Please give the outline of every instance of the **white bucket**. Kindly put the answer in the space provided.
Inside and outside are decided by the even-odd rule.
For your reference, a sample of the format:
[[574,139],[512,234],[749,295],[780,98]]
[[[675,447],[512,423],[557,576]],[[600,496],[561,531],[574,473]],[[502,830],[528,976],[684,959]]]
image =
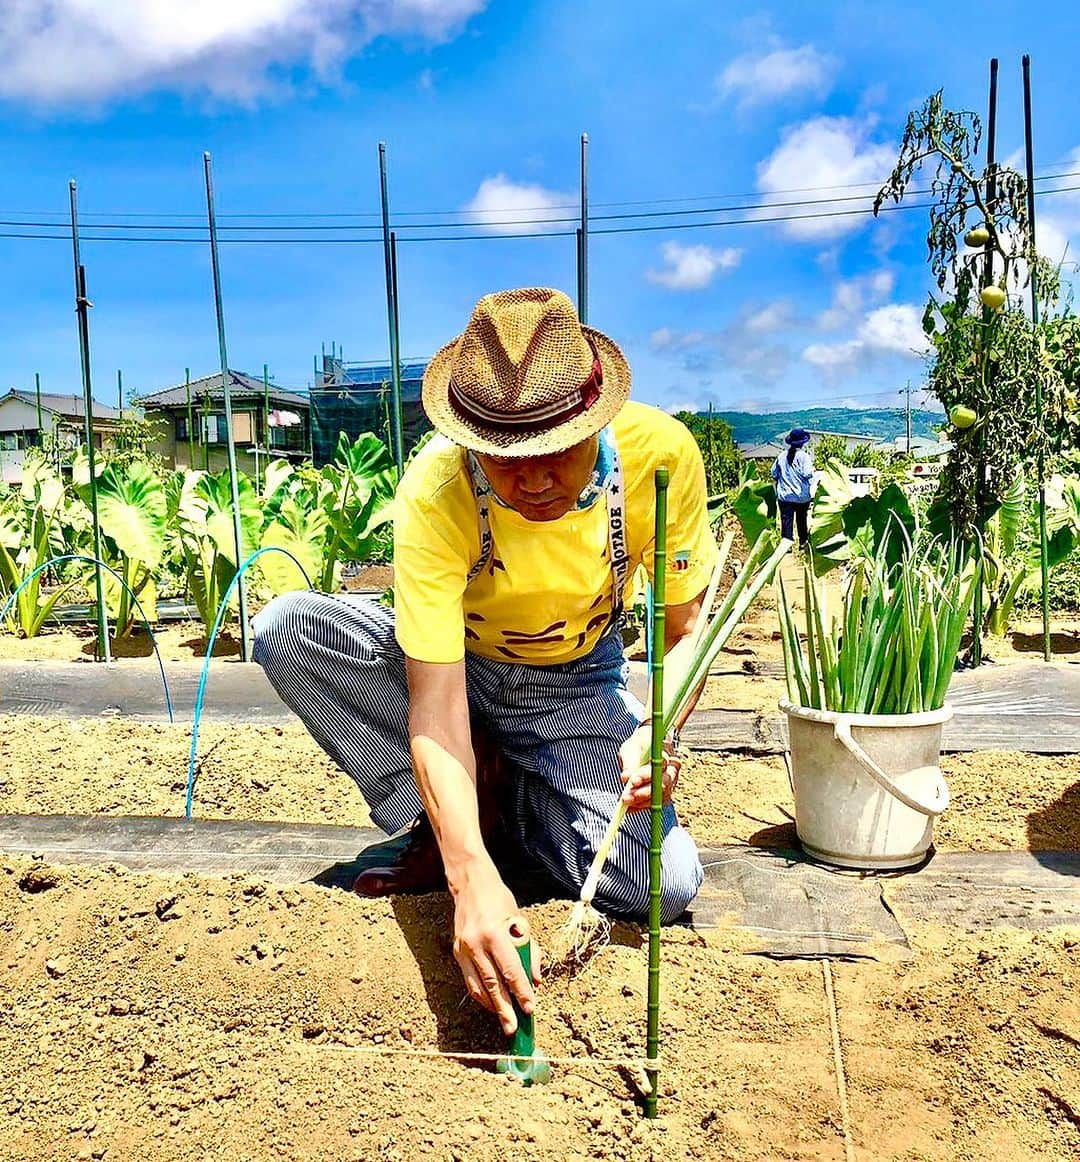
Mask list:
[[950,797],[939,763],[943,724],[953,716],[952,707],[910,715],[844,714],[801,707],[782,699],[779,707],[787,714],[790,745],[790,775],[795,802],[796,831],[804,849],[814,859],[841,867],[865,869],[893,869],[914,866],[924,859],[932,841],[934,819],[946,809]]

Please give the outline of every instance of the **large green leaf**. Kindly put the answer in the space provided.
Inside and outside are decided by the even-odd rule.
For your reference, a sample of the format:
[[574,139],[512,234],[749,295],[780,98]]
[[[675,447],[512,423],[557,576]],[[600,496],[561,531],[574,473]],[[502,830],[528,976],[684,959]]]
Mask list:
[[864,559],[873,557],[883,548],[885,561],[891,566],[899,562],[915,539],[916,520],[906,496],[895,483],[890,483],[876,498],[869,495],[854,498],[842,509],[842,528],[850,544],[850,556]]
[[1000,540],[1000,548],[1006,556],[1012,554],[1016,547],[1018,538],[1027,515],[1027,500],[1024,476],[1018,472],[1012,483],[1004,494],[1001,505],[993,519],[996,533]]
[[282,506],[277,519],[262,534],[262,548],[274,547],[284,549],[298,560],[308,578],[285,554],[270,552],[259,557],[259,567],[275,594],[300,589],[307,589],[309,579],[313,582],[319,578],[323,569],[328,521],[325,512],[318,507],[307,512],[291,497]]
[[370,433],[361,434],[355,441],[350,442],[346,433],[341,431],[334,456],[334,463],[340,465],[356,476],[363,478],[374,477],[383,472],[394,472],[394,460],[385,444],[377,437]]
[[811,515],[811,539],[815,573],[819,576],[823,575],[849,559],[851,555],[850,545],[844,529],[843,513],[846,507],[853,499],[853,492],[845,470],[834,462],[829,462],[819,473]]
[[[134,461],[123,467],[107,465],[97,477],[98,513],[102,531],[115,545],[119,553],[152,569],[160,562],[165,542],[167,508],[165,488],[147,463]],[[85,503],[90,503],[90,486],[88,482],[77,487]]]
[[[206,534],[212,541],[218,553],[236,568],[243,562],[236,562],[235,536],[231,487],[228,469],[204,476],[197,486],[197,494],[207,502]],[[257,496],[250,478],[241,474],[238,479],[239,510],[241,533],[241,552],[244,560],[257,550],[262,524],[262,516]]]
[[775,525],[777,506],[775,489],[771,479],[760,478],[756,466],[751,462],[743,470],[738,491],[731,505],[731,510],[739,522],[747,542],[753,545],[764,530]]

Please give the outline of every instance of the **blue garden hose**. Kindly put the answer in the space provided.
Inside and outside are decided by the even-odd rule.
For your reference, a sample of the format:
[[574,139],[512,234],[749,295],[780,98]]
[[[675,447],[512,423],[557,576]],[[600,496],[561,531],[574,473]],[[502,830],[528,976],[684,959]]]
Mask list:
[[194,776],[198,737],[207,679],[213,648],[232,594],[248,567],[264,554],[274,552],[284,554],[298,567],[310,591],[314,588],[303,565],[286,549],[276,546],[266,546],[259,549],[245,560],[231,581],[219,606],[209,639],[198,686],[194,709],[192,733],[187,774],[187,784],[185,810],[185,818],[191,820],[194,785]]
[[168,715],[170,724],[174,721],[173,709],[165,671],[154,633],[137,597],[125,579],[115,570],[95,557],[81,554],[66,554],[52,559],[37,568],[27,577],[23,579],[9,597],[0,616],[0,623],[6,622],[15,601],[24,588],[51,566],[69,561],[78,561],[99,566],[109,572],[130,595],[150,639],[158,663],[161,676]]

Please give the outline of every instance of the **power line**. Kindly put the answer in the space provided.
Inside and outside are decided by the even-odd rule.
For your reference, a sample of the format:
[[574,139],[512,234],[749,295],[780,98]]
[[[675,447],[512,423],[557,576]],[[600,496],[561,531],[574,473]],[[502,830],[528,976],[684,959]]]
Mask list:
[[[828,198],[745,203],[728,206],[713,206],[679,210],[635,212],[592,216],[594,221],[609,221],[648,218],[684,217],[709,213],[731,213],[816,206],[865,201],[866,195],[849,195]],[[532,225],[555,225],[580,220],[577,215],[568,218],[508,219],[497,222],[409,223],[409,228],[434,230],[456,228],[489,229],[493,226]],[[165,224],[156,223],[145,225],[116,222],[101,222],[96,224],[96,229],[115,229],[127,231],[164,231],[168,230],[205,231],[205,225]],[[257,226],[219,225],[219,231],[251,231],[255,230],[286,231],[292,230],[327,231],[341,229],[340,224],[292,225],[261,224]],[[0,227],[54,227],[58,224],[46,220],[0,219]],[[352,225],[353,230],[382,231],[382,225]],[[1057,177],[1080,176],[1080,170],[1071,174],[1053,175]]]
[[[540,212],[546,216],[540,218],[469,221],[437,223],[411,222],[405,224],[414,229],[475,228],[510,225],[543,225],[578,221],[577,216],[560,218],[550,217],[551,210],[576,209],[574,202],[540,206],[508,208],[504,210],[402,211],[395,213],[395,221],[412,217],[459,217],[463,215]],[[596,220],[685,216],[708,213],[725,213],[862,201],[866,194],[786,201],[755,201],[727,206],[706,206],[690,209],[593,215]],[[219,226],[219,229],[239,230],[272,229],[330,230],[340,228],[342,220],[381,217],[375,212],[282,212],[250,212],[219,215],[220,220],[259,219],[336,220],[335,224],[323,226],[303,225],[301,221],[279,226]],[[128,222],[96,222],[97,229],[148,230],[204,230],[205,226],[162,221],[168,219],[204,219],[204,215],[183,213],[121,212],[87,212],[83,218],[156,218],[156,222],[145,226]],[[593,203],[600,206],[654,205],[760,197],[759,193],[700,195],[685,198]],[[6,219],[0,219],[0,226],[59,227],[65,223],[42,220],[57,216],[52,211],[8,212]],[[833,190],[881,188],[878,181],[772,191],[773,195]],[[1080,176],[1080,169],[1039,175],[1034,180],[1044,182]],[[908,193],[918,194],[930,192],[932,187],[911,185]],[[353,225],[350,229],[379,230],[382,225]],[[1075,187],[1041,192],[1067,192]]]
[[[594,235],[636,233],[772,223],[787,223],[873,214],[873,209],[868,206],[862,208],[793,215],[771,215],[759,214],[749,217],[697,222],[646,224],[616,227],[601,227],[589,232]],[[472,228],[482,232],[471,234],[439,234],[420,236],[399,236],[397,241],[403,243],[539,238],[560,238],[576,236],[574,230],[505,232],[477,225]],[[381,237],[279,237],[226,237],[219,240],[225,244],[382,244]],[[100,235],[83,233],[82,240],[89,242],[175,243],[202,243],[206,240],[200,235],[185,237],[168,236]],[[69,241],[71,233],[47,234],[20,232],[0,232],[0,238]],[[926,209],[934,202],[904,202],[880,207],[879,213]],[[1036,192],[1037,197],[1080,191],[1080,185]],[[306,229],[298,226],[291,229]]]

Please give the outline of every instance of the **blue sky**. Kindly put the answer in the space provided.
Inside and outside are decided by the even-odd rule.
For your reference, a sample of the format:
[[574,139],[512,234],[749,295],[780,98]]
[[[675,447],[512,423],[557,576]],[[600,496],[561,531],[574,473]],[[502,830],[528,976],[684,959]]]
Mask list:
[[[590,320],[622,344],[633,366],[636,397],[665,406],[766,408],[849,402],[861,406],[895,406],[905,381],[922,382],[918,319],[928,286],[922,212],[676,230],[675,225],[721,215],[601,220],[607,215],[869,194],[891,166],[906,114],[939,86],[951,106],[985,112],[988,58],[1001,57],[999,156],[1010,157],[1022,143],[1020,55],[1032,53],[1037,172],[1080,172],[1075,60],[1080,20],[1066,4],[992,11],[977,4],[777,3],[757,9],[683,0],[657,5],[628,0],[187,0],[5,0],[0,21],[0,208],[4,221],[66,222],[68,178],[78,179],[82,224],[157,222],[195,235],[194,244],[86,241],[96,396],[113,401],[118,367],[131,391],[152,391],[215,369],[217,348],[207,245],[191,227],[203,221],[202,151],[212,151],[221,225],[334,226],[303,237],[334,236],[378,221],[377,142],[388,142],[394,225],[407,237],[410,223],[463,220],[479,223],[470,241],[401,242],[399,264],[403,355],[424,356],[460,331],[476,298],[490,290],[531,283],[575,290],[573,238],[506,237],[505,218],[574,215],[580,134],[589,132],[593,226],[662,225],[662,229],[591,237]],[[388,347],[380,244],[223,244],[223,280],[231,365],[258,372],[266,361],[277,384],[304,388],[321,344],[339,343],[347,359],[384,359]],[[31,386],[37,369],[47,391],[79,390],[70,244],[0,237],[0,389]],[[1053,253],[1080,236],[1080,194],[1041,198],[1042,248]],[[352,215],[356,218],[229,218],[240,214]],[[4,225],[0,233],[50,232]]]

